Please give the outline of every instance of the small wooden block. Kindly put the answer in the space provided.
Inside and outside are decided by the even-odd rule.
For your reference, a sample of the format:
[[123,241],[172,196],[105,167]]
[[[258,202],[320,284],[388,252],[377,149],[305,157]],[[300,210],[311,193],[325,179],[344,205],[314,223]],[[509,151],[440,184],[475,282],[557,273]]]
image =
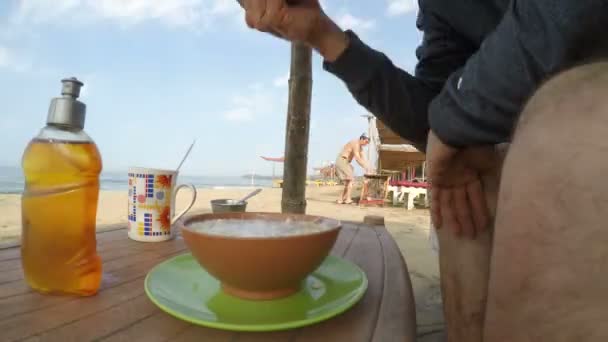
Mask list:
[[369,215],[367,216],[365,216],[363,222],[364,224],[377,226],[379,225],[384,226],[384,218],[383,216]]
[[369,200],[360,200],[358,201],[358,205],[361,207],[384,207],[384,200],[382,199],[373,199]]

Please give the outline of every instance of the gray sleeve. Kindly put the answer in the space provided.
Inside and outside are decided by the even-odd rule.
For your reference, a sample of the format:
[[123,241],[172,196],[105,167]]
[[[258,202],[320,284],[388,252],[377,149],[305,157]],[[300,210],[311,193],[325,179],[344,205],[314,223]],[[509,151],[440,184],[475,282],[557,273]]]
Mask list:
[[606,56],[608,41],[605,37],[608,20],[608,0],[553,0],[523,1],[513,0],[496,30],[485,39],[480,48],[466,63],[462,69],[452,74],[439,95],[429,105],[429,122],[432,129],[444,143],[458,147],[509,142],[517,118],[525,103],[540,83],[561,70],[596,56]]
[[344,82],[356,101],[364,107],[397,134],[418,146],[425,146],[429,128],[427,107],[432,99],[441,89],[430,85],[397,67],[382,53],[371,48],[364,43],[351,31],[345,31],[350,39],[349,47],[333,62],[324,62],[324,69],[335,75]]

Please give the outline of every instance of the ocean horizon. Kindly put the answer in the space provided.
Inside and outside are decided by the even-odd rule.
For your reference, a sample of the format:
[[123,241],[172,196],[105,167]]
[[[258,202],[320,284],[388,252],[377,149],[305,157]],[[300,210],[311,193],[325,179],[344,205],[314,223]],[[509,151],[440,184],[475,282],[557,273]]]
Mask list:
[[[244,177],[242,176],[204,176],[178,175],[177,184],[185,183],[189,183],[198,188],[231,188],[254,187],[272,187],[272,180],[265,176]],[[0,166],[0,194],[21,194],[24,188],[24,180],[22,170],[18,167],[4,166]],[[123,172],[111,171],[102,171],[100,178],[100,190],[128,190],[128,181],[127,170]]]

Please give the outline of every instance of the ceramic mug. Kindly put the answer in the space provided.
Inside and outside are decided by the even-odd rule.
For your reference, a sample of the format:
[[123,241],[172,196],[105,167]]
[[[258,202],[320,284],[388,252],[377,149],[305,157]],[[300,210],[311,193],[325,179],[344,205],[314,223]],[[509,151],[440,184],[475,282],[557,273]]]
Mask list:
[[[173,224],[189,211],[195,202],[197,194],[195,187],[190,184],[183,184],[176,186],[178,171],[146,168],[131,167],[128,172],[129,195],[128,206],[128,237],[136,241],[151,242],[165,241],[173,238],[176,232],[172,228]],[[188,206],[178,214],[174,215],[175,209],[176,194],[183,188],[189,188],[192,192],[192,198]]]

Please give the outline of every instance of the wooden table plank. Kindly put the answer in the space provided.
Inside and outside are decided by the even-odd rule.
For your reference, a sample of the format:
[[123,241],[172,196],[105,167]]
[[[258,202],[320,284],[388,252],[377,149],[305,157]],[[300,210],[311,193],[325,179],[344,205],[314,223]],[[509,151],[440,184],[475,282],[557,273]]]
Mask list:
[[[383,300],[380,309],[379,314],[372,341],[376,342],[405,341],[412,342],[416,341],[416,316],[414,299],[411,282],[406,264],[403,256],[394,240],[386,229],[378,230],[380,243],[381,243],[384,256],[385,271]],[[402,305],[394,305],[391,301],[397,301],[402,303]]]
[[[107,341],[238,341],[330,341],[334,340],[365,341],[390,336],[377,333],[376,326],[392,331],[393,337],[403,336],[403,328],[394,322],[383,322],[387,316],[395,313],[405,320],[405,312],[395,308],[395,298],[386,299],[383,293],[399,296],[400,301],[404,295],[390,286],[386,282],[409,285],[409,278],[395,243],[384,228],[346,223],[331,254],[344,256],[364,269],[370,282],[368,292],[357,305],[338,317],[306,328],[270,333],[236,333],[196,326],[174,318],[160,310],[150,302],[144,292],[143,281],[150,268],[169,257],[186,251],[183,240],[179,238],[163,243],[140,243],[129,240],[124,229],[110,231],[100,234],[98,239],[100,254],[104,255],[104,276],[102,289],[97,296],[84,298],[41,295],[26,288],[22,279],[0,284],[0,340],[7,341],[27,339],[33,341],[87,341],[93,339]],[[12,254],[0,252],[0,256],[8,266]],[[17,272],[5,277],[5,281],[15,276]],[[409,330],[410,323],[403,322]]]
[[[55,329],[46,331],[35,337],[40,341],[74,341],[74,342],[95,340],[111,334],[114,332],[117,326],[121,326],[125,322],[138,321],[156,312],[158,308],[142,293],[138,293],[138,295],[131,299],[114,306],[112,306],[93,315],[86,316],[81,319],[62,325]],[[143,282],[139,283],[143,286]]]
[[11,282],[17,280],[23,279],[23,272],[21,268],[10,270],[9,270],[1,272],[0,275],[0,285],[2,284]]
[[19,248],[9,248],[5,249],[0,249],[0,261],[15,260],[16,260],[20,259],[21,253]]
[[[132,244],[132,241],[127,241],[125,237],[127,233],[126,229],[119,229],[103,233],[98,235],[98,245],[97,250],[105,264],[108,261],[121,258],[128,255],[135,255],[141,253],[142,250],[148,250],[152,251],[156,250],[157,246],[150,246],[150,244]],[[0,285],[17,280],[23,279],[23,274],[19,255],[17,258],[13,258],[6,260],[0,262]],[[7,255],[15,255],[15,251],[19,252],[19,247],[7,249],[13,251]],[[7,250],[0,250],[1,253]]]
[[[174,338],[168,340],[166,341],[179,342],[201,342],[205,341],[222,342],[235,342],[236,340],[235,336],[232,335],[220,330],[210,329],[199,327],[201,329],[187,329],[178,335]],[[146,341],[140,340],[142,342]]]
[[14,282],[6,283],[0,285],[0,299],[2,299],[18,295],[20,295],[32,292],[25,282],[21,281]]
[[157,264],[174,255],[184,252],[183,248],[165,256],[153,258],[141,264],[122,268],[112,273],[112,277],[108,282],[112,284],[95,296],[84,298],[57,296],[46,296],[35,293],[23,300],[22,305],[27,305],[28,311],[15,317],[0,321],[0,336],[7,336],[11,339],[17,339],[40,333],[86,316],[115,305],[119,305],[143,293],[143,281],[148,270]]
[[[159,249],[155,252],[147,252],[148,259],[130,258],[126,258],[114,260],[104,265],[104,274],[102,280],[101,292],[105,290],[124,283],[139,277],[145,276],[151,267],[170,256],[185,251],[185,245],[177,243],[164,243],[156,247]],[[25,283],[20,282],[22,288],[28,291],[22,294],[18,294],[0,299],[0,319],[12,316],[16,314],[26,313],[70,301],[76,298],[68,296],[43,296],[29,289]]]
[[343,314],[332,319],[301,330],[294,340],[299,341],[369,341],[375,325],[380,302],[376,299],[382,296],[384,275],[383,257],[376,231],[372,229],[359,227],[359,231],[351,246],[346,251],[344,257],[361,267],[366,273],[369,283],[367,292],[358,304]]
[[154,313],[141,320],[137,321],[132,324],[112,333],[99,341],[108,342],[132,342],[136,341],[157,342],[165,341],[173,337],[182,335],[185,330],[190,327],[189,323],[170,316],[163,312],[155,309]]
[[115,306],[127,303],[130,300],[141,295],[141,289],[143,285],[143,276],[134,281],[100,292],[96,297],[82,298],[74,298],[73,300],[32,312],[30,312],[0,321],[0,331],[2,338],[8,341],[17,340],[43,333],[47,331],[78,320]]
[[21,268],[21,259],[19,258],[17,259],[8,260],[2,261],[0,263],[0,272],[2,272]]
[[[110,248],[99,251],[99,255],[103,261],[105,269],[111,261],[116,261],[120,262],[125,259],[130,259],[137,258],[141,259],[141,255],[147,253],[157,253],[158,249],[158,246],[151,246],[148,242],[145,246],[135,243],[135,244],[127,242],[121,246],[113,246]],[[21,266],[20,260],[9,260],[12,262],[18,262],[19,266],[14,269],[5,271],[0,273],[0,285],[15,281],[24,279],[24,275]]]
[[[124,257],[130,257],[134,255],[141,255],[147,252],[144,250],[138,249],[138,246],[128,247],[130,246],[125,246],[121,250],[110,252],[111,251],[99,253],[103,261],[104,259],[104,272],[106,272],[113,269],[114,259],[117,264],[122,264],[127,260],[134,260]],[[22,278],[6,282],[0,284],[0,300],[10,297],[29,293],[33,293],[22,279]],[[157,249],[150,249],[149,255],[162,255],[163,248],[156,245]],[[11,262],[17,262],[19,269],[21,268],[21,263],[19,259],[11,260]]]

